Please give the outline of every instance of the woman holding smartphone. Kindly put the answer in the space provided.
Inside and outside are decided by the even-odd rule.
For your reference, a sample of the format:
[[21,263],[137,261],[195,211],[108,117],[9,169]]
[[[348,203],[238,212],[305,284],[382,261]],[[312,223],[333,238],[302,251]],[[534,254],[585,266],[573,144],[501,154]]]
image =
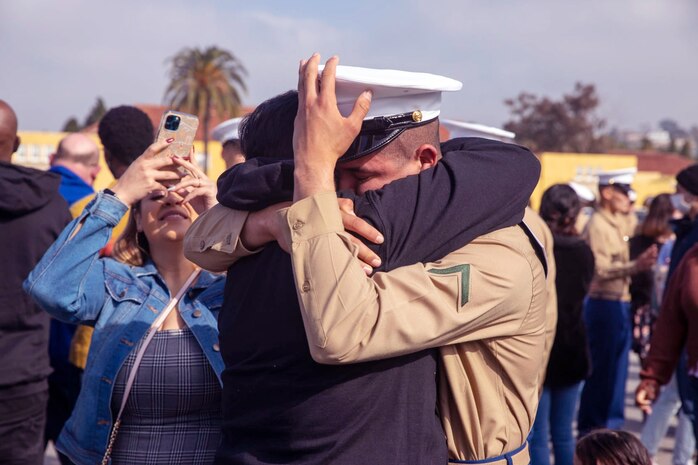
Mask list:
[[[215,204],[215,187],[200,169],[187,160],[162,155],[172,139],[153,145],[131,165],[113,188],[99,193],[78,218],[69,224],[25,281],[25,290],[52,316],[68,323],[92,325],[95,331],[78,401],[57,442],[57,448],[77,464],[106,463],[110,457],[113,464],[140,463],[212,463],[220,437],[220,376],[223,366],[218,347],[217,314],[222,302],[224,278],[197,269],[182,253],[183,237],[196,215]],[[131,207],[127,228],[115,243],[114,258],[100,257],[100,249],[108,242],[112,229]],[[182,178],[176,167],[186,168],[190,174]]]

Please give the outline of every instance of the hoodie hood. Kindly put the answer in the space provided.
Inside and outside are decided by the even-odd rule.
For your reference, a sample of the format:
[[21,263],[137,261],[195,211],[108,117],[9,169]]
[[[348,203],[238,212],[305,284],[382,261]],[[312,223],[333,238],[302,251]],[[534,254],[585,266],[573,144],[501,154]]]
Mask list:
[[44,206],[57,195],[61,177],[57,174],[16,165],[6,162],[0,162],[0,215],[5,216],[20,216],[36,210]]

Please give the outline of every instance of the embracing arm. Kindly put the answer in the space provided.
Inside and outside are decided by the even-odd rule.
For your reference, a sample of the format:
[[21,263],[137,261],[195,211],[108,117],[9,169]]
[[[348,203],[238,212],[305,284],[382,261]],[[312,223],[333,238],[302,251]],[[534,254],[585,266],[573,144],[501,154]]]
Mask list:
[[[544,290],[534,286],[534,273],[530,264],[516,249],[493,238],[479,239],[490,244],[486,249],[471,246],[459,250],[434,263],[419,263],[398,268],[387,273],[379,272],[369,278],[364,274],[356,257],[356,250],[344,232],[334,204],[334,193],[322,193],[299,201],[288,209],[284,219],[288,240],[292,242],[291,252],[298,295],[311,353],[316,360],[323,363],[348,363],[390,357],[444,345],[517,334],[534,304],[534,299],[544,298]],[[526,243],[525,233],[517,228],[509,228],[510,239],[520,238]],[[538,331],[544,330],[541,320]],[[508,263],[504,270],[500,263]]]

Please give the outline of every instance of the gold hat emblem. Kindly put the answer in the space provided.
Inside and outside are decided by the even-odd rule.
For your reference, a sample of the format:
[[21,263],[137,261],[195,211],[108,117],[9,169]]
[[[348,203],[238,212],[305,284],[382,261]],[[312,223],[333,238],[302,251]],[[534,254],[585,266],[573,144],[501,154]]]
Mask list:
[[422,112],[418,110],[415,110],[412,114],[412,118],[414,122],[421,122],[422,120]]

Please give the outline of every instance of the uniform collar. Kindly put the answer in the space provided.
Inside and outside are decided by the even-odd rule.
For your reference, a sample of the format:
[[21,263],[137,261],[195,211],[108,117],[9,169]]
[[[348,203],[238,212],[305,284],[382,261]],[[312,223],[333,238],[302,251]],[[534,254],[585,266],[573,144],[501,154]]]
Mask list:
[[598,212],[604,219],[615,227],[618,227],[620,223],[621,217],[621,215],[617,213],[615,214],[603,208],[598,210]]

